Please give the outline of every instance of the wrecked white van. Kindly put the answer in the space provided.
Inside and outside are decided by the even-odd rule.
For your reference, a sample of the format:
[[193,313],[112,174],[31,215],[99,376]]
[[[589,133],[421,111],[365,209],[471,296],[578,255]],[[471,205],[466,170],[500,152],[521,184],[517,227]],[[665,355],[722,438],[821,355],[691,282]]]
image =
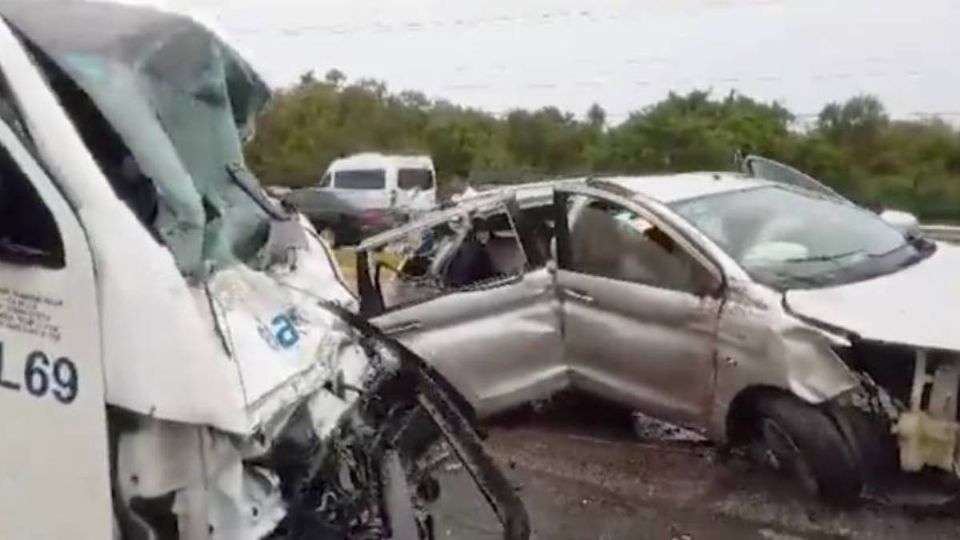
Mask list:
[[436,489],[417,489],[429,476],[419,452],[435,433],[467,469],[503,524],[505,538],[527,537],[527,517],[513,490],[483,451],[455,393],[417,357],[351,314],[355,301],[341,281],[324,246],[306,221],[268,200],[244,164],[241,143],[269,93],[262,81],[235,51],[189,17],[102,2],[8,1],[0,5],[0,266],[0,419],[5,435],[0,442],[0,538],[62,539],[147,538],[429,538],[429,504]]

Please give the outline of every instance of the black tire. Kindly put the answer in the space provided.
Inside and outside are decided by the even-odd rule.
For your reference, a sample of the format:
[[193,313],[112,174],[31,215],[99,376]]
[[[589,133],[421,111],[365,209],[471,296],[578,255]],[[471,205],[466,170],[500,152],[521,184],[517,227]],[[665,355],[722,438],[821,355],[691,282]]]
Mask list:
[[803,402],[792,395],[763,396],[757,401],[755,411],[754,438],[764,448],[768,464],[780,471],[792,474],[809,493],[834,504],[851,504],[860,497],[863,485],[862,472],[855,453],[836,424],[826,411]]
[[884,479],[893,477],[899,470],[899,450],[896,437],[892,433],[890,421],[883,417],[854,408],[837,406],[830,409],[830,413],[837,422],[840,429],[844,434],[855,454],[860,465],[865,485],[882,483]]

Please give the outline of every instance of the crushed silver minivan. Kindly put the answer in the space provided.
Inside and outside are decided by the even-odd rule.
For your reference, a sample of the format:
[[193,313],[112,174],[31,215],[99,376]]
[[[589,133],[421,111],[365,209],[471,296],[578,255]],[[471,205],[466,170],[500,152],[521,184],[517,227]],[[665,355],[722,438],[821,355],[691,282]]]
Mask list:
[[954,475],[960,468],[957,395],[960,387],[960,248],[931,242],[917,235],[915,218],[898,212],[879,215],[854,204],[798,171],[763,158],[749,157],[740,173],[697,173],[662,176],[578,179],[508,188],[475,195],[417,221],[365,241],[358,249],[358,286],[363,314],[426,358],[466,396],[478,416],[485,417],[571,388],[621,403],[655,417],[697,429],[715,441],[758,448],[768,464],[795,472],[809,489],[835,501],[856,498],[865,484],[901,470],[940,469]]
[[455,459],[475,483],[477,497],[489,503],[507,538],[528,538],[528,519],[515,491],[485,451],[456,392],[424,361],[353,314],[357,302],[343,283],[330,254],[306,219],[268,199],[243,161],[242,145],[270,92],[255,71],[230,45],[192,18],[153,9],[74,0],[6,0],[0,4],[0,314],[0,471],[0,538],[61,539],[179,538],[183,539],[434,538],[432,517],[439,499],[437,467]]

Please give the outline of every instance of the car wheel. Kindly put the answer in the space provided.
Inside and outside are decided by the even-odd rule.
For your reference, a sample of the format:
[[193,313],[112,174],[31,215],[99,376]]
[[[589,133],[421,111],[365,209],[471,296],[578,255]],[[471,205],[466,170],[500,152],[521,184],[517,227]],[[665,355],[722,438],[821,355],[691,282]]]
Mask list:
[[769,466],[780,472],[793,476],[808,493],[834,503],[851,503],[859,498],[862,488],[862,474],[854,454],[839,429],[825,411],[805,403],[794,397],[785,396],[767,396],[758,401],[755,411],[754,441],[759,447],[760,458]]

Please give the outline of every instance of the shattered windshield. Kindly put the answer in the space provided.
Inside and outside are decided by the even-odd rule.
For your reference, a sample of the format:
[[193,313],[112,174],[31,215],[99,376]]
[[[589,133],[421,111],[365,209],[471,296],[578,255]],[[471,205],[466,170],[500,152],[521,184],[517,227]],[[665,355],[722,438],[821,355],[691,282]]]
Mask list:
[[[25,37],[80,130],[89,130],[93,122],[76,119],[82,100],[90,100],[110,125],[96,136],[83,133],[115,189],[164,244],[168,246],[183,274],[199,275],[209,266],[218,267],[252,258],[267,240],[269,216],[238,184],[236,171],[245,167],[241,144],[252,132],[253,118],[270,96],[267,86],[238,54],[208,30],[185,17],[154,10],[103,3],[47,0],[50,9],[36,9],[36,2],[15,1],[5,6],[5,15]],[[115,135],[112,147],[105,142],[111,138],[106,130]],[[75,87],[86,96],[76,97]]]
[[915,259],[920,252],[904,236],[870,212],[812,192],[789,188],[766,187],[695,198],[677,203],[672,207],[715,242],[733,258],[757,281],[777,289],[822,287],[855,281],[891,272]]

